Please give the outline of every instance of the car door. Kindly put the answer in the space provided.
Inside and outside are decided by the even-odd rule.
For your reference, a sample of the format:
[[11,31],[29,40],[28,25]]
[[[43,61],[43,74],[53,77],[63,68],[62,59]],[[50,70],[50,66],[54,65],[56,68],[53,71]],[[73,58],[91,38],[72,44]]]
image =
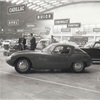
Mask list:
[[96,60],[100,60],[100,42],[95,42],[95,43],[92,49],[93,50],[92,54],[92,58]]
[[[32,59],[34,62],[34,68],[37,69],[48,69],[49,67],[48,68],[49,64],[49,63],[48,59],[51,58],[51,54],[45,53],[39,53],[41,54],[37,54],[36,57],[33,57]],[[35,58],[35,60],[33,59]]]
[[[50,68],[63,69],[67,67],[68,60],[69,54],[70,53],[61,53],[62,50],[64,46],[62,45],[58,45],[60,46],[56,46],[53,51],[52,50],[51,56],[48,57],[48,62],[50,66],[47,66]],[[66,46],[66,48],[67,48],[67,47]]]
[[40,68],[45,69],[63,69],[67,67],[68,60],[69,54],[70,53],[65,54],[67,53],[64,54],[64,52],[62,55],[61,50],[63,48],[62,44],[61,46],[56,46],[53,51],[49,53],[45,53],[41,54],[36,58],[36,62],[34,63],[38,63],[35,65],[39,65],[35,68],[39,68],[40,70]]
[[90,48],[82,49],[85,50],[92,58],[93,59],[98,60],[99,59],[100,61],[100,43],[98,42],[94,43],[94,45]]

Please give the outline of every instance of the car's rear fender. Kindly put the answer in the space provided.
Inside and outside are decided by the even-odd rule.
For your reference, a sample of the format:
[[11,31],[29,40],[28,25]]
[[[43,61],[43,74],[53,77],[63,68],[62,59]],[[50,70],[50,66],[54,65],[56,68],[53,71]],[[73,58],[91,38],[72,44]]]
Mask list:
[[[70,60],[68,61],[69,62],[69,66],[71,66],[74,62],[84,62],[85,67],[87,66],[87,62],[85,58],[84,55],[82,55],[82,54],[80,55],[80,54],[74,54],[69,56],[69,59],[68,60]],[[70,62],[69,61],[70,61]]]

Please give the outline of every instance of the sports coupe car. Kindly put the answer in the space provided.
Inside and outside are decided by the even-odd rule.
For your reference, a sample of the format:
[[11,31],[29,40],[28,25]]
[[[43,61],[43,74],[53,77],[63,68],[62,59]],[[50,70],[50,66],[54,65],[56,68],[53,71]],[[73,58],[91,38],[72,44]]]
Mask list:
[[56,43],[52,44],[45,48],[40,52],[28,51],[22,51],[16,52],[9,56],[6,61],[9,65],[14,66],[15,70],[19,73],[26,73],[30,71],[31,69],[35,70],[40,69],[52,69],[50,70],[57,69],[71,69],[71,71],[78,73],[83,72],[85,68],[91,65],[92,63],[91,57],[85,52],[79,48],[75,47],[74,46],[60,43]]
[[85,48],[80,48],[83,50],[88,53],[91,57],[93,61],[100,61],[100,41],[94,41],[89,43],[88,43],[83,47]]

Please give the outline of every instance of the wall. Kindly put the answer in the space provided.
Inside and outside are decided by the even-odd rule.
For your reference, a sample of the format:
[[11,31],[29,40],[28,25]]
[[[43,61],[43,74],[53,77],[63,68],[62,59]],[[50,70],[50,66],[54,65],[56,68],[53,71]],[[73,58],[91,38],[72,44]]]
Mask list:
[[[46,20],[48,21],[42,21],[38,22],[40,28],[41,26],[43,29],[43,25],[46,26],[53,28],[54,27],[54,20],[57,19],[63,19],[70,18],[70,23],[76,23],[78,22],[82,24],[82,27],[83,29],[86,28],[86,30],[92,30],[88,28],[90,28],[93,27],[91,28],[96,27],[100,27],[100,3],[96,3],[97,2],[93,3],[83,3],[71,5],[64,6],[53,10],[47,12],[47,13],[49,12],[53,12],[54,14],[54,19],[50,21]],[[80,29],[78,28],[73,29],[75,28],[71,29],[71,32],[67,33],[67,31],[64,35],[69,36],[73,34]],[[91,33],[90,32],[89,36],[100,35],[97,33],[98,34],[93,33],[92,35],[92,31],[90,31]],[[52,28],[51,34],[54,32]],[[60,27],[61,26],[57,26],[55,25],[56,27]],[[64,34],[60,34],[62,35]],[[63,28],[63,25],[62,26]]]

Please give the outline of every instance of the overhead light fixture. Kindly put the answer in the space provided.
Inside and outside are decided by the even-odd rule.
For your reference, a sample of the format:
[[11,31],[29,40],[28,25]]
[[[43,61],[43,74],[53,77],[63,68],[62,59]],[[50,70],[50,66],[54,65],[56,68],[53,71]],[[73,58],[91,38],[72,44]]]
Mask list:
[[28,4],[27,0],[26,2],[22,2],[22,4]]
[[33,4],[31,3],[29,3],[28,2],[27,7],[29,7]]
[[50,9],[54,7],[55,6],[49,6],[51,7],[47,7],[47,9]]
[[54,6],[59,6],[63,4],[61,3],[57,4]]
[[10,2],[12,0],[6,0],[6,2]]
[[68,0],[62,0],[61,3],[68,3]]
[[66,2],[66,0],[61,0],[61,2]]
[[32,5],[27,8],[31,9],[37,5]]
[[40,7],[38,6],[35,7],[31,9],[34,10]]
[[50,7],[52,5],[46,5],[43,7]]
[[26,0],[30,3],[32,3],[34,1],[32,0]]
[[54,5],[61,3],[59,2],[53,2],[55,3],[51,3]]
[[40,5],[44,3],[44,1],[40,2],[38,2],[37,5]]
[[22,3],[23,2],[25,1],[21,0],[16,3],[17,5]]
[[39,10],[39,12],[42,12],[46,10],[47,9],[41,9],[43,10]]
[[19,0],[12,0],[11,3],[15,3]]
[[40,6],[44,6],[48,4],[46,3],[42,3],[44,4],[40,4]]
[[37,9],[35,10],[37,11],[42,10],[44,8],[39,8]]
[[48,1],[48,3],[53,3],[57,1],[55,0],[51,0],[53,1]]
[[33,0],[32,4],[33,3],[37,3],[41,1],[39,0]]

